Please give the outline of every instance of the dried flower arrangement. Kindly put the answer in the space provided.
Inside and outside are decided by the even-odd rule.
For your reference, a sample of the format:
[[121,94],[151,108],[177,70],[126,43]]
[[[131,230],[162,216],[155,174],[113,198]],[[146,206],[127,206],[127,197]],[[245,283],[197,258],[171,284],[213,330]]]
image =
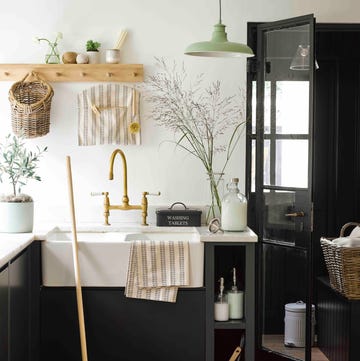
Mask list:
[[[200,160],[203,165],[210,180],[211,200],[211,205],[207,215],[207,221],[216,215],[216,206],[221,212],[221,199],[218,188],[221,177],[217,178],[214,169],[214,159],[217,153],[226,152],[225,160],[219,172],[222,176],[238,143],[245,127],[245,100],[242,91],[239,95],[227,96],[223,97],[221,93],[221,86],[220,81],[213,82],[206,88],[202,88],[203,75],[197,76],[192,83],[188,81],[187,73],[183,65],[180,70],[175,62],[171,67],[162,59],[155,58],[161,71],[150,76],[145,85],[147,95],[146,98],[152,105],[151,115],[158,125],[162,126],[174,132],[179,137],[174,143],[179,147]],[[224,143],[224,136],[230,131],[228,141]]]

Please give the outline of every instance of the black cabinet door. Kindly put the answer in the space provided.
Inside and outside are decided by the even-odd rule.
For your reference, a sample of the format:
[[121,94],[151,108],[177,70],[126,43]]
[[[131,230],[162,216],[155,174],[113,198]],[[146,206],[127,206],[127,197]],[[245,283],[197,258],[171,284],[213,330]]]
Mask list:
[[9,320],[8,315],[9,304],[8,283],[9,275],[8,268],[6,267],[0,270],[0,361],[8,361],[8,343],[9,345],[8,338],[9,340],[8,333],[8,324]]
[[29,358],[29,285],[28,264],[29,260],[28,253],[28,249],[10,263],[9,285],[10,299],[10,361],[27,361]]
[[[88,353],[90,361],[140,361],[145,360],[168,361],[203,361],[205,357],[205,289],[180,289],[178,295],[176,304],[125,298],[123,289],[109,288],[83,288],[84,311]],[[41,360],[62,361],[81,361],[79,330],[77,316],[75,291],[73,288],[41,287]]]

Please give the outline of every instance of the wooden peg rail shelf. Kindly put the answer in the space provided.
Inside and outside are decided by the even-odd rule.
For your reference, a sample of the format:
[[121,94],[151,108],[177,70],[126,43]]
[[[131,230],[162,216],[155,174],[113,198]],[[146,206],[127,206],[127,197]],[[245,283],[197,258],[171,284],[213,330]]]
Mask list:
[[144,77],[143,64],[0,64],[0,81],[20,81],[28,72],[35,72],[43,79],[50,82],[142,82]]

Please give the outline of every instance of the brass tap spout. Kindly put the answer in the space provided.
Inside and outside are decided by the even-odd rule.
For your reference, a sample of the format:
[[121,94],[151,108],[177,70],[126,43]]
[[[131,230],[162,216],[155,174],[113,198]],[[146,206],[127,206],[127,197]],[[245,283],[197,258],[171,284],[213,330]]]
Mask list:
[[140,205],[130,205],[128,196],[127,191],[127,164],[126,160],[125,155],[122,150],[117,149],[112,152],[110,159],[109,179],[113,181],[113,175],[114,161],[117,154],[120,154],[122,160],[123,166],[123,177],[124,191],[121,205],[114,205],[110,203],[109,192],[104,192],[100,193],[105,196],[104,201],[104,211],[105,225],[110,225],[108,219],[110,214],[110,210],[120,210],[124,211],[133,210],[141,210],[142,222],[141,224],[145,226],[147,225],[147,216],[148,206],[147,195],[160,195],[160,191],[156,194],[151,194],[147,192],[142,192],[142,199]]
[[113,180],[113,173],[114,161],[117,154],[120,154],[122,160],[123,166],[123,181],[124,191],[122,201],[124,206],[130,205],[129,204],[129,200],[127,192],[127,164],[126,160],[125,155],[122,150],[118,149],[115,149],[111,155],[110,160],[109,180]]

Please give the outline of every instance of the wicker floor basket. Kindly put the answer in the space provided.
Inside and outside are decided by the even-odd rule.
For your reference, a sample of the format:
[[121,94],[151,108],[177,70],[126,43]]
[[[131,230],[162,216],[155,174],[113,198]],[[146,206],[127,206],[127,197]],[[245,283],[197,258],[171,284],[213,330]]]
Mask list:
[[[360,247],[343,247],[333,243],[333,239],[325,238],[321,238],[320,242],[323,252],[327,269],[329,274],[330,282],[331,286],[340,293],[349,299],[360,299]],[[346,229],[350,226],[360,226],[359,223],[350,222],[343,226],[340,233],[340,237],[343,237]]]
[[[45,135],[49,132],[50,122],[50,117],[51,101],[54,93],[52,87],[46,82],[39,78],[39,76],[35,73],[31,72],[25,76],[22,80],[13,84],[9,92],[9,99],[11,106],[12,129],[15,134],[23,136],[25,138],[33,138]],[[36,79],[33,81],[26,81],[32,77]]]

